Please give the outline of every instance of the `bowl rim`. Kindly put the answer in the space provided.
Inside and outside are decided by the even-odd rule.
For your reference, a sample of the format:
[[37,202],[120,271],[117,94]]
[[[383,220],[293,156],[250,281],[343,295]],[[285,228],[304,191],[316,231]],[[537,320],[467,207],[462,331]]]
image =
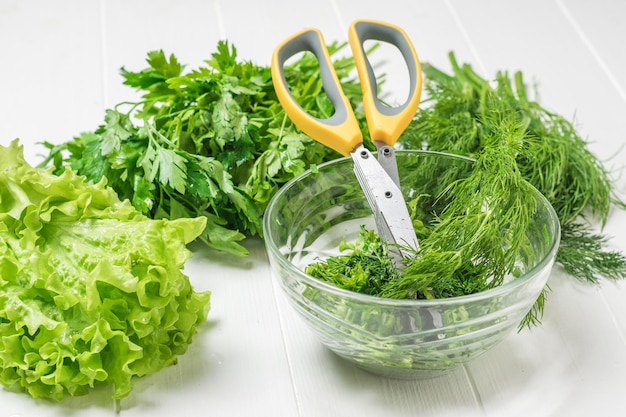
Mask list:
[[[274,208],[281,196],[287,192],[294,184],[326,167],[350,160],[352,157],[339,157],[339,158],[319,164],[315,170],[309,169],[288,181],[277,191],[268,204],[263,217],[263,227],[265,247],[274,255],[276,259],[290,271],[297,275],[299,279],[316,288],[344,298],[381,305],[397,307],[414,307],[419,306],[430,307],[463,303],[471,303],[499,296],[523,285],[534,276],[538,276],[538,272],[555,261],[555,253],[559,247],[561,231],[560,222],[557,214],[549,200],[535,187],[530,184],[549,212],[555,228],[554,238],[544,257],[527,272],[516,278],[495,287],[477,293],[454,297],[434,299],[399,299],[380,297],[356,292],[344,289],[318,279],[306,273],[297,267],[285,257],[274,243],[270,237],[269,230],[272,226],[269,214]],[[409,150],[399,149],[395,153],[434,155],[462,159],[473,162],[475,159],[467,156],[437,151],[413,149]]]

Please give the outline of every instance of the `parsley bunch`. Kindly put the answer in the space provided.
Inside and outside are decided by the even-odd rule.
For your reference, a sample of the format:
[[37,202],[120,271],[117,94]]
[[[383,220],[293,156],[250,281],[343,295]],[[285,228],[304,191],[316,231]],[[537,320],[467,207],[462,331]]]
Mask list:
[[[152,218],[175,218],[205,216],[208,220],[206,228],[200,237],[208,246],[237,255],[247,255],[247,249],[239,243],[246,237],[262,233],[261,218],[268,201],[281,185],[310,167],[340,155],[300,132],[286,116],[275,94],[269,68],[238,59],[235,46],[220,40],[215,51],[205,65],[187,73],[174,55],[167,56],[162,50],[148,53],[148,67],[139,71],[120,70],[125,84],[142,92],[141,100],[135,103],[121,103],[106,112],[103,124],[92,132],[85,132],[65,143],[57,145],[46,142],[49,153],[40,166],[52,164],[56,173],[61,173],[68,164],[81,175],[97,184],[104,176],[121,198],[130,200],[139,211]],[[290,88],[301,106],[314,116],[327,117],[335,110],[324,93],[318,63],[313,55],[304,55],[284,69]],[[353,65],[351,58],[335,59],[335,67],[346,94],[355,105],[360,101],[360,86],[350,75]],[[344,45],[330,44],[329,51],[333,56]]]

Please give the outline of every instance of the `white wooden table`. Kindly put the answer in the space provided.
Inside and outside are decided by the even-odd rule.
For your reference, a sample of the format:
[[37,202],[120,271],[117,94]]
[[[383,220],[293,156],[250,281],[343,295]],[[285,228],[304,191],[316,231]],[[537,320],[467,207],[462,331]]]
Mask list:
[[[591,142],[590,148],[614,171],[625,165],[626,111],[626,3],[619,0],[434,1],[418,0],[98,0],[0,0],[0,142],[5,145],[18,136],[26,146],[27,159],[38,163],[39,141],[63,142],[102,123],[105,108],[136,96],[134,91],[122,85],[119,68],[144,69],[146,52],[161,48],[193,69],[214,53],[218,39],[227,39],[238,48],[239,56],[268,66],[272,50],[282,39],[307,26],[320,27],[328,40],[346,40],[347,26],[354,18],[376,18],[403,26],[416,45],[420,59],[448,69],[447,51],[454,50],[460,61],[471,63],[481,74],[491,77],[498,70],[522,70],[527,79],[537,83],[542,104],[577,121],[580,130]],[[136,380],[134,392],[120,403],[123,417],[148,416],[364,416],[626,416],[626,284],[605,282],[598,287],[576,282],[556,268],[550,279],[551,290],[542,326],[510,336],[502,344],[464,368],[437,379],[406,381],[384,379],[356,369],[325,349],[292,310],[271,278],[262,240],[249,240],[250,256],[242,261],[197,248],[185,271],[198,290],[212,290],[212,310],[187,354],[177,364],[151,376]],[[42,401],[0,389],[0,417],[113,416],[116,407],[107,389],[57,403]],[[614,249],[626,251],[626,212],[614,211],[605,227]],[[626,196],[625,173],[615,183],[622,196]]]

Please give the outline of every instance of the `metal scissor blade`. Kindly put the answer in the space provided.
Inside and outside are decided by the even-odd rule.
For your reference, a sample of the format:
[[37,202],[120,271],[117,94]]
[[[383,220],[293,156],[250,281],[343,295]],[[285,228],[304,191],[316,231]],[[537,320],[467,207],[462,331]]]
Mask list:
[[389,249],[394,253],[398,259],[408,255],[401,247],[418,248],[418,243],[408,210],[400,189],[386,171],[369,150],[360,145],[351,155],[354,161],[354,168],[356,176],[365,194],[369,204],[373,211],[378,231],[382,238],[393,245]]
[[395,156],[395,152],[392,146],[386,145],[379,145],[377,141],[378,157],[378,161],[397,186],[400,187],[399,175]]

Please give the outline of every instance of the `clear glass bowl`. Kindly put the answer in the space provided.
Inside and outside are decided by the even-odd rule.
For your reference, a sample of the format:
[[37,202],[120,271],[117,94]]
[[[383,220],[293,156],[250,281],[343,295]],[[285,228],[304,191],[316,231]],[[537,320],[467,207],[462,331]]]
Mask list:
[[[532,244],[525,247],[517,263],[518,275],[499,286],[477,294],[438,300],[408,300],[380,298],[344,290],[319,280],[303,272],[305,266],[320,259],[337,254],[340,241],[355,241],[362,224],[374,229],[375,223],[365,197],[353,173],[353,161],[349,158],[343,158],[319,166],[314,172],[308,171],[284,185],[271,201],[264,216],[264,236],[273,274],[287,294],[292,305],[331,350],[362,368],[381,375],[399,378],[427,377],[450,370],[484,353],[518,327],[546,284],[557,252],[560,236],[560,227],[556,213],[544,196],[537,191],[538,210],[526,234]],[[434,190],[468,174],[474,160],[447,154],[423,151],[397,151],[397,156],[402,188],[407,198]]]

